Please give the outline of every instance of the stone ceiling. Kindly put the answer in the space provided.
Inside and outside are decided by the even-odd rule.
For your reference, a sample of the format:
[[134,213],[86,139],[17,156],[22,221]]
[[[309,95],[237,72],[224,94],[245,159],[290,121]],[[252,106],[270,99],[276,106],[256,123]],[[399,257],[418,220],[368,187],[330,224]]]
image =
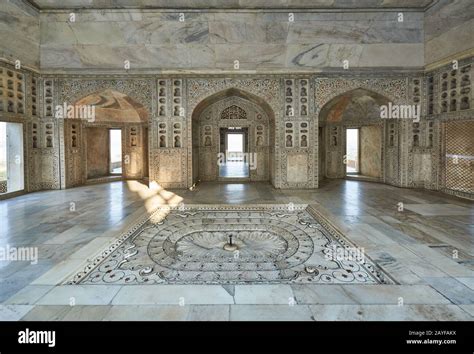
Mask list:
[[183,8],[195,10],[206,9],[265,9],[269,10],[286,9],[315,9],[313,10],[334,9],[360,10],[367,9],[396,9],[405,8],[423,10],[437,0],[321,0],[192,0],[85,0],[25,0],[35,7],[41,10],[59,10],[84,8],[91,9],[174,9]]

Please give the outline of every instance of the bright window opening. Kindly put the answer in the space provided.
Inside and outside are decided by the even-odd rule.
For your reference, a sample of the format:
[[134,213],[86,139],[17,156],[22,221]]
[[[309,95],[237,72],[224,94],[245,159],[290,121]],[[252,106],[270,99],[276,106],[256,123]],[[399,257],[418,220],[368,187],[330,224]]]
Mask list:
[[[219,176],[227,178],[249,178],[249,163],[247,154],[245,153],[246,133],[232,132],[233,128],[230,128],[225,134],[225,157],[224,161],[220,162],[219,169]],[[234,129],[240,129],[239,127]]]
[[359,148],[359,129],[347,129],[346,132],[346,174],[358,174],[360,171],[359,155],[360,157]]
[[110,174],[122,174],[122,131],[119,129],[112,129],[111,128],[109,138],[110,136]]
[[230,161],[236,161],[234,162],[240,161],[240,162],[244,160],[243,158],[244,146],[244,134],[240,133],[230,133],[232,134],[227,134],[227,144],[228,152],[233,154],[229,156]]
[[0,194],[9,193],[19,191],[24,189],[24,172],[23,149],[23,125],[20,123],[12,123],[0,122]]

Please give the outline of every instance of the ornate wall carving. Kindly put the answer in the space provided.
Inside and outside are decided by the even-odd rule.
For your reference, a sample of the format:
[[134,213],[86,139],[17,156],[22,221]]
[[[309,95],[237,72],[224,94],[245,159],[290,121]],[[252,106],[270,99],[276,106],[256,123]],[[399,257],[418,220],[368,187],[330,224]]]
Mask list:
[[[370,176],[381,181],[387,181],[386,169],[393,179],[392,172],[398,170],[398,160],[389,155],[396,152],[394,139],[396,128],[395,119],[389,121],[380,119],[380,106],[388,104],[391,99],[373,88],[369,89],[361,88],[367,85],[367,82],[373,82],[373,79],[352,79],[352,84],[347,86],[355,88],[338,94],[328,93],[328,97],[332,97],[319,111],[319,120],[325,136],[325,172],[327,178],[344,178],[346,174],[345,156],[346,142],[346,130],[350,128],[377,127],[380,132],[381,146],[372,148],[380,149],[380,161],[376,163],[380,166],[380,173],[376,173],[378,177]],[[387,137],[386,130],[386,125],[390,125],[392,133],[392,145],[388,150],[386,144]],[[361,147],[361,151],[369,147],[367,139]],[[326,99],[319,99],[320,103]],[[407,80],[401,80],[406,84]],[[396,95],[392,92],[391,97]],[[387,160],[390,165],[387,167]],[[402,92],[407,90],[398,90]]]
[[408,99],[408,92],[407,77],[398,78],[388,77],[355,78],[347,77],[342,78],[334,77],[315,78],[315,100],[316,108],[318,112],[323,106],[334,98],[348,91],[360,88],[378,93],[388,98],[394,103],[401,103],[406,104],[406,100]]
[[[186,114],[186,80],[179,78],[169,78],[162,77],[154,81],[156,86],[156,115],[153,116],[149,127],[149,171],[150,181],[154,181],[166,188],[185,188],[189,187],[188,182],[188,163],[188,126]],[[173,164],[168,171],[165,167],[167,163],[174,160]]]
[[[187,107],[186,111],[187,117],[187,122],[191,121],[194,110],[198,104],[206,98],[223,91],[227,89],[237,89],[257,96],[259,100],[269,105],[274,116],[275,122],[280,122],[282,119],[282,114],[280,106],[282,88],[280,79],[258,78],[244,78],[240,79],[236,78],[190,79],[187,80]],[[269,170],[274,171],[271,175],[271,182],[276,188],[281,188],[280,139],[280,125],[275,123],[275,146],[271,148],[275,151],[269,151],[274,154],[275,158],[271,159]],[[191,147],[192,126],[189,123],[187,128],[188,134],[187,146]],[[188,166],[192,166],[192,147],[188,151]],[[193,174],[188,172],[188,186],[192,185]]]
[[217,163],[218,153],[225,153],[220,145],[225,144],[220,136],[221,128],[238,127],[247,131],[247,144],[248,148],[245,152],[253,153],[256,160],[256,169],[249,168],[249,179],[252,181],[262,181],[269,180],[270,173],[269,168],[269,160],[275,157],[269,155],[269,138],[268,140],[270,125],[269,118],[262,108],[256,104],[240,97],[234,96],[232,97],[224,98],[210,105],[197,117],[193,119],[193,124],[198,126],[194,129],[197,133],[193,138],[194,155],[192,159],[198,159],[198,178],[203,181],[214,181],[218,179],[219,173],[219,168]]
[[150,79],[135,78],[129,79],[120,79],[114,78],[110,79],[92,78],[74,78],[62,78],[58,81],[59,91],[59,102],[64,103],[73,104],[78,100],[93,93],[108,89],[112,89],[120,92],[134,99],[138,102],[145,106],[150,113],[153,112],[153,86],[154,80]]
[[284,113],[283,122],[279,123],[282,134],[280,135],[281,145],[281,161],[280,165],[281,173],[281,188],[317,188],[319,177],[318,152],[319,148],[318,137],[318,122],[314,106],[314,84],[310,77],[301,77],[287,77],[281,80],[281,99],[282,103],[281,108]]
[[279,113],[279,104],[280,80],[276,79],[262,79],[258,78],[246,79],[220,79],[208,78],[206,79],[188,79],[188,110],[192,112],[198,103],[205,99],[207,97],[229,88],[235,88],[249,92],[261,98],[273,108],[275,114]]
[[[286,92],[285,87],[285,80],[290,79],[279,78],[246,78],[240,79],[236,78],[228,79],[187,79],[188,95],[188,104],[187,112],[190,116],[198,104],[206,98],[227,89],[238,89],[256,96],[269,105],[273,112],[275,120],[275,127],[268,132],[275,135],[275,145],[270,147],[270,154],[276,157],[270,160],[271,182],[276,188],[316,188],[318,183],[317,153],[318,149],[317,138],[317,121],[313,110],[314,85],[310,77],[302,77],[294,76],[289,80],[293,80],[294,98],[294,114],[286,116],[284,106]],[[293,149],[292,153],[307,155],[307,178],[306,182],[288,180],[287,167],[289,149]],[[300,145],[299,138],[295,141],[295,145],[286,149],[285,125],[286,121],[295,121],[299,128],[296,131],[296,138],[300,133],[300,123],[305,122],[308,126],[303,128],[305,140],[300,150],[293,150]],[[188,126],[189,137],[191,135],[191,127]],[[192,180],[192,173],[190,175],[188,185]],[[188,146],[192,145],[188,137]],[[192,166],[190,160],[187,166]]]
[[[173,77],[146,75],[125,78],[111,75],[54,75],[42,76],[27,70],[15,70],[11,65],[1,64],[3,72],[12,71],[14,80],[2,79],[0,89],[1,105],[0,114],[3,121],[23,122],[25,127],[26,187],[29,191],[73,186],[85,183],[75,169],[83,170],[80,157],[83,152],[83,123],[76,127],[54,118],[54,107],[65,102],[72,103],[89,94],[106,89],[112,89],[122,92],[144,105],[150,114],[150,124],[148,136],[149,150],[143,149],[144,126],[126,126],[124,143],[133,155],[149,154],[150,179],[162,180],[164,187],[191,187],[193,179],[192,157],[193,143],[192,115],[197,105],[205,99],[224,90],[234,88],[253,95],[272,109],[275,119],[275,129],[251,130],[254,137],[261,133],[264,139],[275,139],[275,144],[269,147],[269,153],[276,157],[269,160],[269,170],[273,171],[271,181],[278,188],[317,188],[319,179],[318,132],[320,110],[334,98],[353,89],[362,88],[382,95],[395,104],[421,104],[423,108],[422,120],[418,123],[390,120],[383,123],[383,181],[398,186],[444,189],[446,158],[443,148],[446,138],[442,128],[443,122],[473,120],[472,78],[474,58],[459,60],[458,70],[449,65],[424,73],[392,73],[388,72],[303,75],[247,76],[229,78],[211,77],[191,78],[180,74]],[[335,131],[327,131],[324,137],[324,144],[327,173],[337,177],[343,177],[336,162],[343,158],[342,143],[343,129],[335,126]],[[295,164],[307,166],[307,170],[294,173]],[[175,161],[168,173],[163,165],[167,161]],[[209,124],[211,140],[215,138],[215,127]],[[130,178],[139,178],[147,173],[130,173]],[[8,100],[13,94],[15,102],[9,106]],[[365,123],[363,119],[351,124]]]
[[40,113],[38,120],[33,119],[31,132],[35,135],[29,137],[32,150],[33,153],[29,156],[30,181],[29,186],[30,190],[57,189],[61,189],[60,158],[60,142],[63,134],[58,120],[54,118],[54,108],[57,103],[56,79],[52,77],[42,77],[39,81],[39,100],[42,104],[37,108]]
[[[74,120],[73,124],[69,119],[64,119],[64,125],[62,137],[64,148],[66,170],[63,172],[66,186],[73,186],[85,183],[87,179],[87,165],[85,156],[87,150],[85,126],[104,126],[108,128],[122,127],[123,178],[142,178],[149,174],[144,169],[149,167],[145,161],[149,158],[144,156],[148,142],[143,142],[143,124],[138,123],[131,127],[127,122],[106,123],[96,122],[88,122],[84,120]],[[127,79],[115,78],[105,79],[99,76],[95,78],[86,77],[60,78],[57,83],[59,89],[58,100],[61,104],[73,104],[89,95],[107,90],[112,90],[128,96],[146,108],[149,118],[154,110],[154,84],[154,80],[139,78]],[[75,133],[70,132],[74,124]]]

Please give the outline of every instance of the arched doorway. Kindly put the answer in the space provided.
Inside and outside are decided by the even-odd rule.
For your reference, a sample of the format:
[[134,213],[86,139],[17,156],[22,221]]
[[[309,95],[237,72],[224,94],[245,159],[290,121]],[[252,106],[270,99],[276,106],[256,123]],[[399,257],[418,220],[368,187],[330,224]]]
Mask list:
[[[273,181],[275,161],[275,125],[273,111],[264,101],[253,95],[238,89],[231,88],[210,96],[197,105],[192,115],[192,157],[193,183],[200,181]],[[241,140],[241,151],[233,151],[231,140]]]
[[358,88],[342,94],[334,98],[322,107],[319,116],[319,134],[320,138],[319,157],[320,176],[327,178],[362,178],[372,180],[383,180],[384,154],[384,123],[380,115],[380,106],[388,105],[389,99],[377,93],[362,88]]
[[89,180],[94,180],[112,177],[128,179],[141,179],[148,176],[148,125],[149,113],[145,107],[127,95],[112,89],[106,89],[86,96],[76,101],[72,106],[78,110],[82,107],[93,107],[93,116],[86,119],[65,119],[65,132],[66,160],[69,166],[66,180],[68,187],[82,184]]

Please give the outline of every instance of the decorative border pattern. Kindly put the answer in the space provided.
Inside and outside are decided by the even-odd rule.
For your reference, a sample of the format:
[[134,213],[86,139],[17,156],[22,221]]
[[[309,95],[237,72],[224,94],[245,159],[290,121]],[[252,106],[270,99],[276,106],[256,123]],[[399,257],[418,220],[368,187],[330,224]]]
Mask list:
[[[191,212],[196,210],[203,211],[253,211],[282,212],[282,216],[288,213],[289,204],[267,204],[245,205],[210,205],[195,204],[176,208],[164,207],[160,207],[149,215],[140,218],[129,230],[124,233],[90,262],[80,271],[76,273],[70,278],[66,280],[63,284],[72,285],[80,284],[87,276],[124,242],[135,235],[138,230],[149,220],[155,220],[160,224],[171,209],[179,209],[181,213]],[[312,206],[305,204],[293,204],[293,211],[306,211],[345,249],[357,247],[351,242],[324,216]],[[392,278],[369,258],[365,256],[365,268],[376,279],[382,284],[397,284],[395,280]],[[275,283],[294,283],[293,281],[283,280],[278,281],[258,282],[258,284]],[[247,283],[249,282],[232,282],[232,284]]]

